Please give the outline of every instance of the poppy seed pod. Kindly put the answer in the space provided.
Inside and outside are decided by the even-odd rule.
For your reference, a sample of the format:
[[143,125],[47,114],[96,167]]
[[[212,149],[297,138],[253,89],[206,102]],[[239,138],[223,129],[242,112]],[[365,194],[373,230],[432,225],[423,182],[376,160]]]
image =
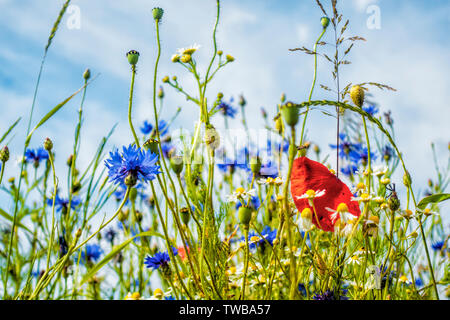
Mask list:
[[246,105],[246,101],[243,95],[240,95],[239,100],[239,105],[243,107]]
[[163,16],[164,10],[162,8],[156,7],[152,9],[152,14],[155,21],[157,21],[161,20],[162,16]]
[[252,157],[250,160],[250,166],[252,173],[257,174],[258,174],[261,168],[262,162],[261,164],[261,159],[258,157]]
[[251,220],[252,214],[252,209],[249,207],[245,206],[241,206],[238,210],[238,218],[241,225],[248,229],[249,224]]
[[170,165],[175,174],[178,175],[182,172],[184,164],[183,163],[183,157],[181,156],[172,156],[170,159]]
[[190,217],[190,213],[188,208],[186,207],[184,207],[180,209],[180,214],[182,222],[186,225],[189,223]]
[[350,90],[350,96],[355,105],[359,107],[362,107],[363,103],[364,103],[365,93],[363,88],[357,85],[356,86],[352,86],[352,87]]
[[136,65],[139,59],[139,52],[135,50],[130,50],[126,55],[128,60],[131,65]]
[[293,127],[298,123],[299,117],[299,107],[291,102],[287,102],[286,104],[281,107],[281,112],[285,121],[289,126]]
[[330,19],[327,17],[322,17],[321,19],[321,23],[323,27],[323,28],[327,28],[330,22]]

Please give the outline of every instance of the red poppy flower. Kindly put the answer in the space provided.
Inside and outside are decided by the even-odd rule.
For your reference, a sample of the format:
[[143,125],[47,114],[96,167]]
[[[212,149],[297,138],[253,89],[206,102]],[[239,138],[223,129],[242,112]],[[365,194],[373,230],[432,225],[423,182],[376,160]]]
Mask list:
[[314,199],[314,206],[317,214],[317,218],[313,214],[313,223],[319,228],[325,231],[334,231],[334,225],[338,219],[337,215],[334,219],[331,217],[332,213],[325,208],[336,210],[337,206],[341,203],[347,204],[350,213],[359,217],[361,213],[358,202],[350,200],[353,195],[349,189],[341,180],[331,173],[329,169],[321,163],[311,160],[306,157],[301,157],[294,160],[291,178],[291,194],[297,208],[300,212],[305,208],[313,209],[309,204],[308,199],[296,199],[301,195],[305,194],[307,190],[311,190],[318,191],[325,190],[325,194]]
[[[182,261],[184,261],[186,257],[186,251],[184,247],[185,246],[180,246],[176,249],[178,249],[178,254],[180,257]],[[188,248],[187,247],[187,252],[190,253],[190,249]]]

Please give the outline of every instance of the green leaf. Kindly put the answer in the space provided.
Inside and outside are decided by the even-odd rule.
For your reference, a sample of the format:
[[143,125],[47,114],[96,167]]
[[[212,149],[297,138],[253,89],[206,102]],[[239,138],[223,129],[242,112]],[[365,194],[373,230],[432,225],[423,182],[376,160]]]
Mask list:
[[0,139],[0,143],[3,142],[3,141],[9,134],[13,129],[19,122],[21,119],[21,117],[19,117],[8,129],[3,135]]
[[[0,216],[1,216],[10,221],[13,222],[13,217],[10,216],[7,212],[0,208]],[[32,234],[32,230],[31,232],[28,228],[18,221],[16,221],[16,225],[22,228],[27,231],[31,234]]]
[[55,114],[68,102],[88,85],[88,83],[84,85],[74,93],[63,101],[57,105],[44,116],[39,122],[30,132],[26,139],[25,144],[27,146],[28,146],[32,136],[34,132]]
[[446,193],[438,193],[440,194],[435,194],[428,196],[424,198],[418,203],[417,207],[422,210],[425,209],[428,204],[433,203],[437,203],[450,199],[450,194]]
[[122,243],[114,247],[112,251],[103,259],[89,270],[89,271],[82,279],[79,285],[79,287],[82,285],[92,277],[105,265],[113,258],[123,249],[131,243],[135,238],[145,236],[156,236],[161,238],[164,239],[164,236],[159,233],[150,231],[146,231],[138,234],[133,237],[128,239]]

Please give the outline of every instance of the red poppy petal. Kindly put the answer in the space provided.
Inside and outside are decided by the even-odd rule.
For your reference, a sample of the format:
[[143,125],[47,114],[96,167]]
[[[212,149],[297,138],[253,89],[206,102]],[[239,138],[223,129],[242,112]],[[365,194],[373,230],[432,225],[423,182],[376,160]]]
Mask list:
[[357,216],[361,214],[358,202],[350,200],[353,195],[349,189],[342,181],[329,171],[327,167],[320,163],[312,160],[306,157],[301,157],[294,160],[291,178],[291,194],[299,213],[306,207],[311,208],[307,199],[297,199],[296,197],[303,195],[308,190],[320,191],[325,189],[325,195],[314,200],[314,206],[317,214],[318,222],[315,216],[313,218],[313,223],[319,228],[325,231],[334,231],[334,226],[338,217],[331,218],[332,212],[328,211],[326,207],[335,210],[340,203],[346,203],[349,209],[349,212]]

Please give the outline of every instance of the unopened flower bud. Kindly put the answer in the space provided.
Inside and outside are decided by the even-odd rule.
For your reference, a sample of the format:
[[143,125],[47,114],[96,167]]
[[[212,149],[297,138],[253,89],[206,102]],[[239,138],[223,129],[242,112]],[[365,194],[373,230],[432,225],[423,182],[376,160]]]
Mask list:
[[208,125],[207,125],[205,133],[205,142],[207,146],[213,149],[216,149],[220,144],[220,136],[216,129],[210,124]]
[[158,93],[158,98],[162,99],[164,96],[164,91],[162,87],[160,86]]
[[10,157],[10,153],[8,148],[9,147],[5,146],[0,150],[0,161],[4,163],[8,161]]
[[168,83],[170,80],[169,76],[165,76],[162,80],[163,83]]
[[262,165],[261,160],[259,157],[252,157],[250,160],[250,166],[252,173],[257,174],[260,172],[261,166]]
[[53,142],[48,138],[47,137],[44,141],[43,145],[45,150],[50,151],[52,150],[53,146]]
[[230,55],[226,55],[226,58],[227,62],[232,62],[236,59],[234,57]]
[[124,180],[125,185],[128,187],[132,187],[137,184],[137,179],[136,175],[135,175],[131,173],[129,174],[128,174],[126,178]]
[[144,143],[143,147],[147,150],[150,150],[152,153],[159,154],[158,144],[158,140],[154,139],[149,139]]
[[363,103],[364,103],[365,93],[363,88],[357,85],[352,87],[350,91],[350,96],[355,105],[359,107],[362,107]]
[[170,159],[170,165],[175,174],[178,175],[182,172],[184,164],[183,161],[183,157],[181,156],[172,156]]
[[286,104],[281,107],[281,112],[285,121],[289,126],[293,127],[298,123],[299,117],[299,107],[291,102],[287,102]]
[[403,179],[403,183],[407,188],[411,186],[411,177],[409,173],[409,172],[406,171],[404,174]]
[[218,50],[217,53],[220,57],[223,53],[223,51],[222,50]]
[[86,81],[90,79],[91,76],[90,69],[86,69],[83,74],[83,77]]
[[182,222],[186,225],[189,223],[190,217],[190,213],[188,208],[186,207],[184,207],[180,209],[180,214]]
[[238,217],[240,224],[241,224],[245,227],[243,228],[248,228],[249,224],[251,220],[252,214],[252,209],[249,207],[245,206],[241,206],[238,210]]
[[73,159],[73,155],[70,155],[67,160],[66,162],[67,166],[71,167],[72,165]]
[[243,95],[240,95],[239,100],[239,104],[242,108],[243,107],[246,105],[246,101]]

